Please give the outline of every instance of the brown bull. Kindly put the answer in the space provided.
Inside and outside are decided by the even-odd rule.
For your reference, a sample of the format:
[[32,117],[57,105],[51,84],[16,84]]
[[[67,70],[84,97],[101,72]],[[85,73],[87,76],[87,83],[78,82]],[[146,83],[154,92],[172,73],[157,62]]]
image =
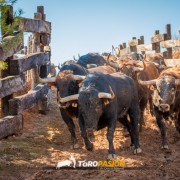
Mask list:
[[157,68],[159,72],[159,73],[168,68],[166,67],[163,56],[159,53],[155,53],[153,54],[146,54],[145,58],[147,59],[145,60],[152,62]]
[[140,121],[140,132],[142,129],[142,125],[144,121],[144,117],[143,115],[146,107],[149,99],[151,113],[152,115],[153,109],[152,104],[152,100],[149,89],[141,85],[139,85],[138,81],[138,77],[139,77],[144,80],[150,80],[158,78],[159,74],[157,69],[155,65],[152,63],[144,60],[144,62],[132,60],[122,60],[120,61],[117,62],[119,63],[113,62],[111,60],[110,65],[113,66],[118,71],[123,73],[129,76],[134,79],[138,88],[138,92],[139,102],[141,112]]
[[88,72],[92,73],[95,72],[100,72],[104,73],[111,74],[116,72],[115,69],[110,66],[99,66],[94,68],[88,69]]
[[180,68],[170,68],[168,69],[163,71],[157,79],[148,81],[142,81],[142,79],[139,79],[139,82],[141,85],[150,86],[152,85],[154,87],[153,94],[153,100],[154,110],[156,118],[156,120],[161,132],[162,142],[162,146],[160,146],[164,149],[167,149],[168,147],[166,139],[166,133],[165,126],[163,120],[164,118],[165,120],[174,118],[175,120],[177,130],[180,132]]

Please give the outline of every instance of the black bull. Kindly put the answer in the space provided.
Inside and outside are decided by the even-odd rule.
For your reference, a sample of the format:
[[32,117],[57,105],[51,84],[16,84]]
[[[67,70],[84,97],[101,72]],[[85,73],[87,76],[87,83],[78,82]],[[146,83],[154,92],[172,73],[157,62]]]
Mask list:
[[70,65],[66,65],[62,66],[56,78],[55,77],[47,79],[40,79],[41,82],[54,82],[56,83],[57,91],[58,102],[60,107],[60,110],[62,118],[65,122],[66,123],[71,134],[72,146],[70,147],[74,148],[78,148],[77,139],[75,133],[75,125],[73,121],[73,119],[78,117],[78,114],[77,101],[72,99],[75,97],[73,95],[78,93],[79,87],[80,82],[84,79],[89,72],[90,71],[91,72],[98,71],[106,73],[113,73],[114,71],[111,67],[105,66],[101,66],[88,70],[85,68],[77,64],[68,64]]
[[[138,153],[141,152],[139,143],[138,130],[138,120],[140,111],[139,110],[137,89],[136,86],[131,78],[123,74],[119,73],[115,73],[110,75],[106,74],[98,73],[93,73],[88,75],[84,81],[82,82],[82,86],[79,91],[78,99],[79,111],[79,124],[82,136],[84,140],[86,148],[89,150],[92,150],[93,146],[89,139],[88,135],[94,130],[98,130],[108,126],[107,134],[107,138],[109,143],[109,158],[116,157],[113,143],[114,133],[117,120],[127,127],[131,137],[131,144],[134,148],[134,153]],[[127,118],[127,113],[130,118],[130,124]]]

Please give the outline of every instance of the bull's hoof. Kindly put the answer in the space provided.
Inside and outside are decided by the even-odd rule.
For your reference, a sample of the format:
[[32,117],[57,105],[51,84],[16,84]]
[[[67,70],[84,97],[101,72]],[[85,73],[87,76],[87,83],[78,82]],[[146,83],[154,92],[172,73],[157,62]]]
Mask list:
[[117,155],[115,154],[108,154],[108,160],[116,160],[117,159]]
[[130,145],[130,150],[134,150],[135,148],[135,146],[134,145]]
[[87,145],[86,144],[86,148],[88,151],[92,151],[93,149],[93,144],[92,143]]
[[162,144],[161,149],[169,149],[168,145],[163,145]]
[[150,112],[150,113],[152,117],[154,117],[154,113],[151,109]]
[[76,144],[71,145],[71,149],[78,149],[79,147],[79,146],[76,142]]
[[95,142],[95,137],[93,136],[89,138],[90,143],[91,142]]
[[128,131],[125,127],[123,130],[123,136],[127,137],[131,136],[130,135]]
[[134,149],[134,154],[138,154],[142,152],[142,149],[140,148],[136,148],[138,149]]

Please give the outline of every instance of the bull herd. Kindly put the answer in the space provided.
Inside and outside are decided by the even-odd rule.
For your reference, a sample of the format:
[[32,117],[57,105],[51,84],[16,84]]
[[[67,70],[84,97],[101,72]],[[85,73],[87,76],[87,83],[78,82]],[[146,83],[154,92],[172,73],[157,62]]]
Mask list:
[[93,150],[94,131],[107,127],[107,139],[109,143],[108,159],[116,159],[116,154],[113,143],[114,134],[117,120],[118,121],[123,124],[130,134],[131,144],[134,154],[140,153],[141,151],[139,140],[139,133],[142,129],[142,125],[145,123],[144,112],[147,108],[150,110],[152,116],[155,116],[158,126],[160,130],[162,139],[161,148],[166,150],[168,147],[166,133],[166,127],[164,122],[168,120],[174,121],[177,130],[180,134],[180,67],[167,68],[164,63],[162,56],[158,54],[154,54],[153,56],[143,56],[140,54],[132,54],[118,59],[118,58],[110,54],[105,53],[101,55],[97,53],[89,53],[79,57],[78,61],[67,61],[60,66],[59,67],[59,72],[56,77],[40,79],[39,80],[45,83],[54,82],[57,88],[57,99],[62,117],[68,128],[71,135],[72,147],[73,149],[78,148],[78,144],[75,132],[75,125],[72,119],[77,118],[82,137],[87,150]]

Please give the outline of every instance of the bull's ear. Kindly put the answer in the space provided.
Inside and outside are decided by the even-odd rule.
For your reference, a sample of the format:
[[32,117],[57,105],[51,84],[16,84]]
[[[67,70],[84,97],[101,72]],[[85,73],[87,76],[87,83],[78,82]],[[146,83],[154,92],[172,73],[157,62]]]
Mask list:
[[152,93],[157,89],[156,85],[149,85],[148,87],[150,94],[154,94]]
[[157,90],[156,85],[150,85],[149,88],[151,91],[154,91],[156,88]]
[[180,91],[180,85],[177,86],[177,91]]
[[77,108],[78,104],[75,102],[74,102],[70,105],[73,107]]
[[79,88],[82,86],[82,81],[81,80],[77,80],[76,83]]
[[103,105],[105,106],[109,104],[111,100],[109,99],[103,99]]

